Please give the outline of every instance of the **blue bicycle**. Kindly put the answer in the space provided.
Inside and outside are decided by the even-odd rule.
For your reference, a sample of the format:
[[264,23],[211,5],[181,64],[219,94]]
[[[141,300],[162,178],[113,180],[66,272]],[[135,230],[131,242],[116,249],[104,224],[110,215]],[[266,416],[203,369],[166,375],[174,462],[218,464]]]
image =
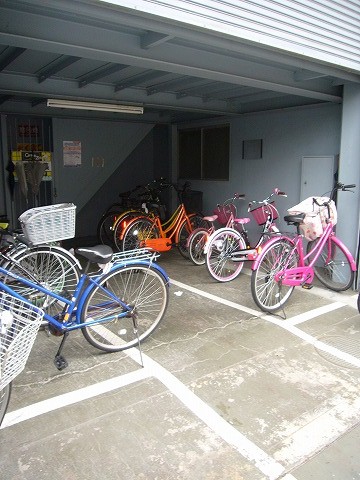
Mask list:
[[[18,261],[10,257],[6,257],[6,253],[0,253],[0,290],[22,301],[27,301],[43,310],[47,329],[52,333],[63,337],[58,351],[55,357],[55,364],[60,370],[66,367],[67,363],[61,353],[65,340],[71,331],[81,329],[87,341],[95,347],[108,352],[120,351],[138,345],[157,328],[166,311],[168,302],[169,279],[165,271],[156,263],[157,253],[145,249],[141,249],[114,254],[112,249],[104,244],[92,247],[76,249],[76,253],[86,259],[86,266],[84,270],[79,269],[75,261],[70,265],[62,258],[57,263],[57,275],[44,274],[33,262]],[[31,209],[23,213],[20,218],[24,233],[28,241],[37,244],[71,237],[74,233],[75,212],[73,204],[61,204]],[[78,278],[77,283],[69,282],[69,268],[78,270],[70,279]],[[100,265],[100,270],[92,272],[95,264]]]

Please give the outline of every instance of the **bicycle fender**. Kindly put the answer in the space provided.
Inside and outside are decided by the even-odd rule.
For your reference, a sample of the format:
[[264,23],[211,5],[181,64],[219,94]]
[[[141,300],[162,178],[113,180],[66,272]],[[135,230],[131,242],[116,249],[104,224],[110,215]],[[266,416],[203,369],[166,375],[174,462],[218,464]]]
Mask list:
[[202,227],[197,227],[199,228],[194,229],[190,234],[187,239],[187,243],[186,247],[189,248],[189,244],[191,239],[194,234],[200,231],[206,233],[208,232],[208,230]]
[[216,230],[211,234],[207,240],[205,247],[204,246],[204,251],[205,255],[207,254],[208,250],[208,246],[213,239],[216,234],[224,232],[233,231],[233,229],[229,229],[229,227],[223,227]]
[[[165,282],[168,289],[170,285],[170,279],[164,269],[154,262],[140,261],[133,260],[133,261],[130,260],[120,264],[115,265],[110,271],[120,270],[126,267],[134,265],[142,265],[147,267],[152,266],[150,267],[156,270],[160,273],[163,278]],[[93,284],[89,284],[86,288],[82,294],[76,311],[76,317],[80,322],[83,306],[85,301],[92,289],[97,286]],[[102,275],[99,275],[98,279],[100,279]]]
[[357,268],[356,263],[351,253],[348,248],[344,245],[342,241],[334,235],[331,237],[330,237],[334,243],[342,247],[350,263],[352,271],[357,271]]
[[62,247],[57,246],[56,249],[65,252],[63,253],[72,256],[73,258],[80,270],[82,270],[82,267],[80,262],[76,256],[75,255],[73,249],[67,250]]
[[257,269],[261,260],[266,252],[268,247],[277,242],[280,240],[285,240],[294,245],[294,240],[286,236],[277,236],[273,238],[272,238],[258,248],[262,250],[261,251],[257,257],[256,257],[251,266],[252,271],[257,270]]
[[126,229],[127,230],[136,222],[140,220],[148,220],[153,223],[152,219],[150,217],[146,216],[142,215],[144,216],[137,216],[133,218],[127,223],[126,228],[121,231],[120,236],[120,240],[123,240]]
[[145,260],[138,260],[134,259],[134,260],[129,259],[129,260],[123,262],[123,263],[115,265],[114,266],[110,271],[119,270],[125,267],[135,265],[152,266],[150,267],[156,270],[163,276],[165,283],[169,285],[170,283],[170,279],[165,270],[161,267],[155,262],[154,261],[150,262]]

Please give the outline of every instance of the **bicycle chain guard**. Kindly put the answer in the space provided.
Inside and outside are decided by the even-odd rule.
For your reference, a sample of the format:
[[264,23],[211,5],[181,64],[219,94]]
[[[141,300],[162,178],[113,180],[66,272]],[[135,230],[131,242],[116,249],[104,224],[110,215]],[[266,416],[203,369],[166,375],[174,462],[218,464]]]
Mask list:
[[307,267],[297,267],[277,272],[274,277],[276,282],[280,282],[284,285],[291,286],[300,286],[306,284],[311,284],[314,278],[314,270]]
[[142,247],[144,247],[157,251],[162,252],[167,251],[171,249],[172,245],[171,241],[167,238],[156,238],[152,239],[147,239],[142,242]]

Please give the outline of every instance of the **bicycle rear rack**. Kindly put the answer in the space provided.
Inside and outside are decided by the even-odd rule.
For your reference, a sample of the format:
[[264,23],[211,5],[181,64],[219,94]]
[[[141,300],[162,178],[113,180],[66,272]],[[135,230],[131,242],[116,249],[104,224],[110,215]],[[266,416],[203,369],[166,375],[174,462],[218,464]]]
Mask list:
[[138,249],[130,250],[124,252],[120,252],[114,253],[111,263],[114,264],[124,263],[128,261],[134,261],[132,260],[141,261],[155,261],[160,255],[158,252],[147,248],[142,248]]

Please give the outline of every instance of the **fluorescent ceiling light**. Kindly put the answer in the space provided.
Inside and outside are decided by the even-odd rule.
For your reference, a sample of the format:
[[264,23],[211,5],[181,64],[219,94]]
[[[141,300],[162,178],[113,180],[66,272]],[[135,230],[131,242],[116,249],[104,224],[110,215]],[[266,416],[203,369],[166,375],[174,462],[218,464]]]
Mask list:
[[89,110],[109,112],[125,113],[134,114],[143,114],[143,107],[137,106],[122,105],[114,104],[100,103],[90,102],[72,101],[68,100],[48,99],[47,104],[48,107],[63,108],[72,109]]

